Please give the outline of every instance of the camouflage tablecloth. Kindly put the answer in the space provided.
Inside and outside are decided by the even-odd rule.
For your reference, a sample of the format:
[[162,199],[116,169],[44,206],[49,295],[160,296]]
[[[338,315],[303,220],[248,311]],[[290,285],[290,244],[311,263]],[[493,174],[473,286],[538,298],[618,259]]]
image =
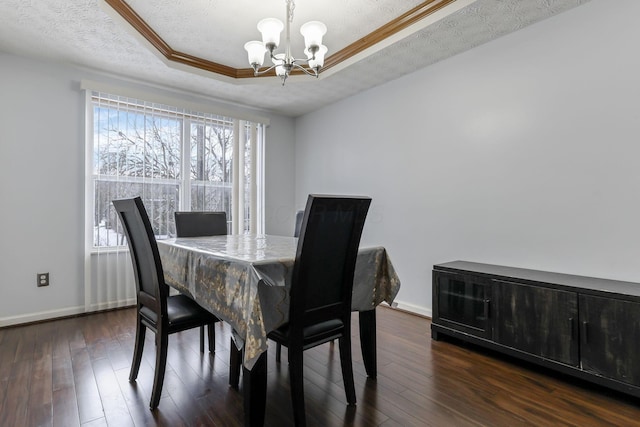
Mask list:
[[[159,240],[158,245],[166,283],[183,293],[189,295],[201,305],[232,326],[235,340],[245,347],[244,364],[250,369],[261,353],[267,350],[267,333],[287,322],[289,310],[289,292],[298,238],[267,235],[224,235],[218,236]],[[400,282],[385,249],[381,247],[360,248],[357,260],[353,289],[352,306],[354,311],[372,310],[382,302],[392,303],[400,287]]]

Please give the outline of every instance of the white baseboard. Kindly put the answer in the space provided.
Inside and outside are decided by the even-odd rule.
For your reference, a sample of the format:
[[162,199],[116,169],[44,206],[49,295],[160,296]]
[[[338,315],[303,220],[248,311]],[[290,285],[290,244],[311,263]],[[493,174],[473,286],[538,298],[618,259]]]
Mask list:
[[14,316],[4,317],[0,318],[0,327],[4,327],[30,323],[72,316],[91,312],[118,308],[135,305],[136,301],[134,297],[133,299],[130,299],[105,303],[95,304],[89,307],[81,306],[64,308],[64,309],[51,310]]
[[432,309],[425,307],[396,300],[391,306],[391,307],[399,309],[405,311],[413,313],[431,318],[432,316]]
[[85,312],[85,306],[79,306],[77,307],[71,307],[62,309],[45,311],[14,316],[0,318],[0,327],[10,326],[58,318],[81,314]]
[[[0,318],[0,327],[4,327],[34,322],[48,320],[92,312],[117,308],[131,306],[136,304],[136,298],[96,304],[87,307],[83,306],[64,308],[66,309],[53,310],[14,316]],[[432,316],[432,310],[428,308],[400,301],[395,301],[391,307],[431,318]]]
[[136,297],[128,299],[108,302],[99,303],[90,305],[85,312],[90,312],[106,310],[119,308],[124,307],[132,306],[136,304]]

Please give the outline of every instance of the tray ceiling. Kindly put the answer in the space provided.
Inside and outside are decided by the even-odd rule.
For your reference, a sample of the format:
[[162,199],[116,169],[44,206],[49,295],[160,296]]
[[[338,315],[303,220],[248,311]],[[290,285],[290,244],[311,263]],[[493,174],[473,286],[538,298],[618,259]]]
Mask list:
[[[195,62],[218,64],[229,69],[249,71],[243,46],[244,42],[261,38],[255,24],[264,17],[275,17],[284,21],[285,0],[233,0],[155,0],[151,2],[143,0],[84,0],[80,1],[50,0],[44,2],[4,0],[0,3],[0,51],[69,63],[247,106],[293,116],[303,114],[416,70],[589,1],[587,0],[351,0],[297,1],[291,33],[294,56],[301,57],[302,42],[298,27],[309,20],[322,20],[329,28],[324,42],[329,48],[325,70],[319,79],[293,75],[283,88],[277,78],[240,78],[213,72],[204,67],[174,60],[150,41],[145,32],[135,28],[118,10],[117,3],[126,4],[171,51],[196,58]],[[409,11],[433,9],[409,25],[402,21]],[[390,24],[394,22],[401,28],[386,38]]]

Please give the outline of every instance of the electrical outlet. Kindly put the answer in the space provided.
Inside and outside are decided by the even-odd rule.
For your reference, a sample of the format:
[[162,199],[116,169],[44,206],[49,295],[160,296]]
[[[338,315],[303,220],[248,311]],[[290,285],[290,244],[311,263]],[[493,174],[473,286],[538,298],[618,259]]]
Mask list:
[[40,287],[49,286],[49,274],[48,272],[46,273],[38,273],[37,276],[37,286]]

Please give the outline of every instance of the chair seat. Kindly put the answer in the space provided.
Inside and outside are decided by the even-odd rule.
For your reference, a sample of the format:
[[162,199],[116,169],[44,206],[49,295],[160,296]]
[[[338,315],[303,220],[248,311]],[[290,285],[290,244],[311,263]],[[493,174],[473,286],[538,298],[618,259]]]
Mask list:
[[[188,329],[205,324],[213,323],[219,320],[215,316],[187,296],[182,294],[178,295],[167,297],[167,309],[169,328],[169,333]],[[143,306],[140,310],[140,315],[145,318],[153,324],[157,323],[156,313],[147,307]]]
[[[341,336],[344,330],[344,325],[341,319],[333,319],[303,328],[303,347],[308,348],[325,343]],[[269,333],[268,338],[273,340],[286,346],[289,339],[289,324],[287,323],[278,329]]]

